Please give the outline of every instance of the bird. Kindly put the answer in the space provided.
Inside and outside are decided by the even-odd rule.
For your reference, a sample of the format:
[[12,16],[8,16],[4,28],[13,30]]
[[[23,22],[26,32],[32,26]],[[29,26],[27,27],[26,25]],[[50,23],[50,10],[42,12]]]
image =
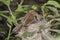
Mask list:
[[24,27],[28,25],[27,24],[31,23],[33,20],[35,16],[36,11],[34,10],[29,10],[22,20],[21,19],[21,24],[20,24],[14,28],[13,28],[12,32],[17,33]]

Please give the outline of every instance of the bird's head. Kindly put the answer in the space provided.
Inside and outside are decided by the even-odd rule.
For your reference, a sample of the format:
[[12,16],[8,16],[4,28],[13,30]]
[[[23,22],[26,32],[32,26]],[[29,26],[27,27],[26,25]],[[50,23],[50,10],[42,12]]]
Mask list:
[[37,12],[34,10],[29,10],[28,13],[31,14],[35,14]]

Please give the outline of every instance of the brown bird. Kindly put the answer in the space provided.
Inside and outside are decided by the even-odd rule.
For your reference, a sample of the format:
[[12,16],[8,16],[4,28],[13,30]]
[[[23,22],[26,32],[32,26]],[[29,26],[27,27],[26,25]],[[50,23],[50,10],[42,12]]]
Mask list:
[[25,16],[24,17],[22,21],[21,19],[22,23],[20,24],[12,30],[13,32],[18,33],[22,28],[23,27],[24,27],[31,22],[32,22],[33,18],[34,20],[35,14],[36,12],[33,10],[29,10]]

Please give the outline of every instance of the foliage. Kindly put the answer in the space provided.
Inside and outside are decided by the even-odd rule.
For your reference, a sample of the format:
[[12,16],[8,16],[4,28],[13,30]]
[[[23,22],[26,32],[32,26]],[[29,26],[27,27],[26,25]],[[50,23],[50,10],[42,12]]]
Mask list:
[[1,1],[6,5],[9,6],[10,4],[10,0],[0,0]]
[[60,40],[60,35],[59,35],[54,39],[56,40]]
[[54,1],[48,1],[47,3],[48,5],[52,5],[58,8],[60,8],[60,4],[58,2]]
[[[6,5],[7,5],[7,6],[9,10],[8,12],[10,13],[6,13],[10,15],[11,16],[6,16],[4,12],[2,11],[0,11],[0,16],[2,16],[7,19],[7,23],[6,23],[9,29],[8,37],[6,38],[5,39],[5,40],[9,40],[11,38],[10,34],[11,36],[11,32],[13,24],[16,26],[18,25],[17,18],[16,20],[17,15],[22,13],[23,12],[24,13],[30,9],[37,10],[38,10],[38,6],[37,5],[33,5],[30,7],[24,7],[24,9],[22,5],[25,0],[21,0],[20,4],[17,3],[18,5],[17,9],[13,11],[11,10],[10,6],[11,2],[10,1],[12,0],[0,0],[2,2]],[[43,20],[48,20],[48,18],[52,18],[51,19],[50,22],[48,23],[52,24],[49,26],[54,27],[52,29],[56,28],[60,28],[59,27],[58,25],[60,25],[60,18],[56,18],[60,16],[59,10],[56,8],[60,8],[60,5],[57,1],[53,0],[49,0],[49,1],[45,3],[41,6],[41,11],[43,12],[41,12]],[[34,33],[29,32],[25,32],[25,34],[24,32],[22,36],[24,37],[28,37],[34,34]],[[55,30],[50,30],[53,31],[59,34],[60,35],[60,33],[59,32],[60,30],[58,29],[59,31],[57,31],[57,29]],[[57,40],[60,38],[60,36],[59,36],[58,36],[54,39]],[[48,5],[53,5],[51,6],[46,6]],[[55,23],[53,22],[58,21]],[[52,20],[53,18],[53,21],[51,21]],[[40,28],[43,29],[45,28]],[[52,7],[53,6],[55,7]],[[51,11],[52,11],[52,12],[51,13]],[[53,14],[53,15],[52,16],[52,14]],[[42,24],[42,26],[43,26],[43,25]]]
[[34,32],[25,32],[21,35],[25,38],[25,37],[29,37],[33,36]]

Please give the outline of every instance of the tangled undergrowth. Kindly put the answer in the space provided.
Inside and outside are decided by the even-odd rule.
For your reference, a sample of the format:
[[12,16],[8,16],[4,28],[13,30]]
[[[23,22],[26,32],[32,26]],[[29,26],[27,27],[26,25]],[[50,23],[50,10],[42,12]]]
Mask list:
[[[18,0],[20,1],[16,0],[0,0],[0,39],[3,40],[60,40],[60,6],[59,2],[58,2],[55,0],[45,0],[47,1],[41,0],[42,1],[39,0],[39,2],[36,0],[32,0],[35,2],[26,1],[30,3],[27,5],[27,2],[25,5],[26,0]],[[27,22],[30,20],[29,18],[28,21],[25,21],[24,18],[26,15],[27,12],[27,15],[29,10],[34,10],[37,14],[36,13],[37,16],[32,20],[34,21],[30,23],[30,21],[28,24]],[[27,23],[27,26],[26,24],[27,28],[26,30],[26,27],[23,27],[18,33],[19,34],[12,33],[12,30],[16,27],[20,27],[17,25],[23,24],[24,21],[26,23],[24,25]],[[27,16],[27,17],[31,18],[28,16]]]

